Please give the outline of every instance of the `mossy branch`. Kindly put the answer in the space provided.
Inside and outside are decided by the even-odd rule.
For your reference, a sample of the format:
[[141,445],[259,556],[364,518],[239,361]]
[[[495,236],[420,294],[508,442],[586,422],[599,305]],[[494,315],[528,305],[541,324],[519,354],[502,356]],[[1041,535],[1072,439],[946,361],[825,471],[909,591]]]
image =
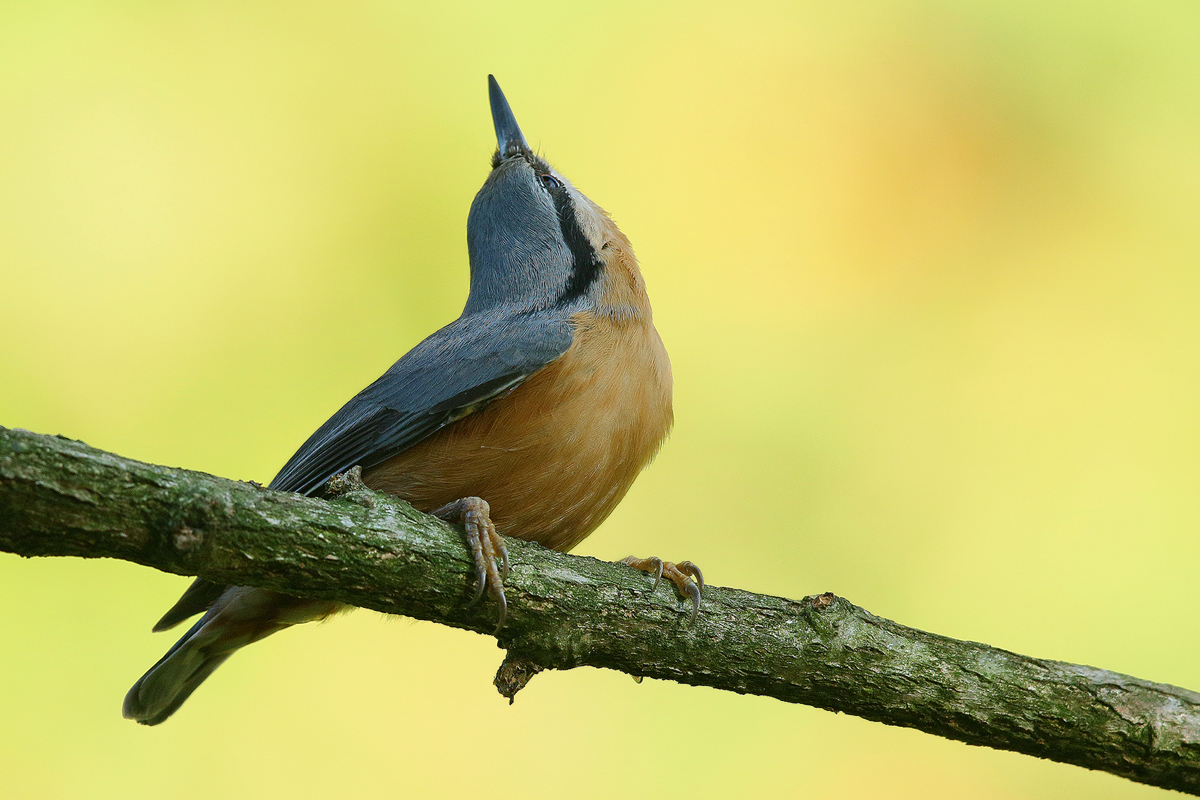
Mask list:
[[[496,684],[509,699],[538,671],[587,665],[816,706],[984,746],[1015,751],[1112,773],[1132,780],[1200,795],[1200,694],[1086,666],[1043,660],[915,630],[873,615],[830,593],[795,601],[710,585],[695,623],[668,583],[652,593],[647,575],[621,566],[510,540],[509,617],[497,640],[507,653]],[[326,599],[491,634],[496,609],[486,603],[467,607],[474,588],[472,571],[459,531],[392,498],[352,487],[337,501],[316,500],[199,473],[136,462],[66,439],[0,428],[0,550],[27,556],[110,557],[175,573]]]

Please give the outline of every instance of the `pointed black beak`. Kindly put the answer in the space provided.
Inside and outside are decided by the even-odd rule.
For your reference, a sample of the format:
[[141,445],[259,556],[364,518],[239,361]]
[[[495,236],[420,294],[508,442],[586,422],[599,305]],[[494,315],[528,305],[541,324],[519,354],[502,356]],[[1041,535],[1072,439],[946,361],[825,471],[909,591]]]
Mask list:
[[517,152],[523,151],[528,152],[530,149],[520,129],[510,106],[493,75],[488,75],[490,105],[501,158],[505,158]]

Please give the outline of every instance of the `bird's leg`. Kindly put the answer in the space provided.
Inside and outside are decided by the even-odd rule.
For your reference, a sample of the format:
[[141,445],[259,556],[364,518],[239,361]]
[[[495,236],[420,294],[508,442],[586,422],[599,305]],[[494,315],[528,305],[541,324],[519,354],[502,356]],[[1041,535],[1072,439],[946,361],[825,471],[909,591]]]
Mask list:
[[701,570],[689,560],[677,563],[665,562],[656,557],[640,559],[632,555],[617,562],[654,575],[655,581],[651,591],[655,590],[664,577],[674,584],[680,594],[691,599],[693,608],[689,622],[694,622],[698,614],[704,582]]
[[[489,503],[478,497],[466,497],[448,504],[434,511],[433,515],[450,522],[462,524],[476,571],[477,587],[471,605],[480,600],[485,590],[499,606],[499,617],[496,629],[497,634],[505,622],[507,607],[503,584],[508,575],[509,561],[506,546],[491,520]],[[501,567],[497,568],[497,557]]]

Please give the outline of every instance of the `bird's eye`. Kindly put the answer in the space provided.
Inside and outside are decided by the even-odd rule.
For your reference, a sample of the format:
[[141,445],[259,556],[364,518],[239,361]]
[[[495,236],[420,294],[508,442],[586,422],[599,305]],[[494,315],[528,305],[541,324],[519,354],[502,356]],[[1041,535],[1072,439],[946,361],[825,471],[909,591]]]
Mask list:
[[546,189],[551,191],[564,188],[562,182],[554,176],[550,174],[543,174],[539,176],[541,181]]

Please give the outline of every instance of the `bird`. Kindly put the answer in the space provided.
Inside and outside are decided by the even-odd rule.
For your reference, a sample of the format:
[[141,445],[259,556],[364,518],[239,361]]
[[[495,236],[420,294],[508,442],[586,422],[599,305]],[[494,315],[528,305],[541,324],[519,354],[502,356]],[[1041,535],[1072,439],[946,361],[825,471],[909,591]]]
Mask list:
[[[419,510],[462,525],[475,568],[476,600],[485,592],[499,606],[497,632],[503,624],[507,606],[503,586],[508,560],[503,534],[567,552],[593,531],[612,511],[664,442],[673,423],[671,367],[631,244],[609,215],[530,148],[495,77],[488,75],[489,101],[497,142],[487,178],[471,204],[467,225],[470,287],[461,316],[420,342],[318,428],[286,463],[267,488],[321,497],[330,478],[358,466],[366,487],[405,499]],[[325,618],[349,607],[334,601],[306,599],[246,586],[226,586],[198,577],[152,629],[157,633],[204,614],[126,694],[122,715],[148,726],[164,722],[235,650],[294,624]],[[698,611],[704,576],[694,564],[630,557],[620,562],[671,580]]]

